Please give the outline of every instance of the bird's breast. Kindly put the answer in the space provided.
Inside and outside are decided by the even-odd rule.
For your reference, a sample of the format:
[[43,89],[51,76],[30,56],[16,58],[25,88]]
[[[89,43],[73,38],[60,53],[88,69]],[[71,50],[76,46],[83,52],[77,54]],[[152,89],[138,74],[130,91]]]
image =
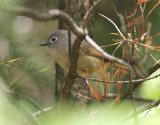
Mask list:
[[69,55],[67,51],[62,51],[58,49],[54,48],[55,49],[51,49],[49,48],[48,50],[51,55],[54,59],[64,70],[68,71],[70,65],[69,63],[69,59],[68,56],[69,58],[68,54]]

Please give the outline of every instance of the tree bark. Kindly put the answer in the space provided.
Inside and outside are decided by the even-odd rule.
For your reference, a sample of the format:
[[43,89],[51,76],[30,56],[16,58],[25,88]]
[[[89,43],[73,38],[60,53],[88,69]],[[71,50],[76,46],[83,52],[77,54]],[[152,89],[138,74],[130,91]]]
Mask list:
[[[93,3],[92,0],[60,0],[59,5],[59,9],[64,11],[68,13],[79,26],[83,20],[84,17],[86,12]],[[56,64],[56,92],[55,97],[56,95],[56,101],[59,101],[62,94],[62,90],[64,85],[64,79],[66,75],[66,73],[61,67]],[[75,84],[73,86],[72,90],[77,93],[81,93],[82,94],[80,90],[90,91],[89,90],[88,85],[86,83],[84,79],[78,79],[77,77]],[[71,101],[77,104],[82,105],[86,105],[88,101],[86,98],[82,97],[80,97],[76,94],[71,93]],[[63,20],[59,20],[59,29],[68,29]],[[91,34],[90,29],[88,29],[89,33],[90,34]],[[88,96],[90,95],[85,95],[85,93],[83,93],[83,95]],[[91,24],[90,22],[87,24]]]

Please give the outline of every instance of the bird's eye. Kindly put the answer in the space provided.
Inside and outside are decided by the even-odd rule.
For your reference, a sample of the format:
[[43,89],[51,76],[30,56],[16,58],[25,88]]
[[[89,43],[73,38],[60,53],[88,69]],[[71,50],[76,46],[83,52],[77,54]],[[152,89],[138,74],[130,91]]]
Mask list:
[[52,42],[54,42],[58,39],[55,37],[53,37],[51,38]]

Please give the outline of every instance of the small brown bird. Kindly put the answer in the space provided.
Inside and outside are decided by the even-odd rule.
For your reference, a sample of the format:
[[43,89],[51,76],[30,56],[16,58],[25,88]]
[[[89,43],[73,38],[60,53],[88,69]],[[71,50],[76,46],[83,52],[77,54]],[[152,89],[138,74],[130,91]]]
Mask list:
[[[95,73],[98,71],[102,70],[103,66],[103,59],[104,61],[105,68],[109,68],[111,65],[111,61],[105,58],[102,54],[86,41],[84,39],[81,44],[80,51],[80,53],[78,63],[78,73],[83,76],[87,76]],[[68,43],[68,31],[66,30],[59,30],[55,32],[54,32],[48,37],[46,42],[39,44],[42,46],[48,46],[49,52],[53,57],[58,64],[65,70],[68,71],[69,67],[70,67]],[[75,41],[76,37],[72,32],[71,35],[71,45],[72,43],[72,46]]]

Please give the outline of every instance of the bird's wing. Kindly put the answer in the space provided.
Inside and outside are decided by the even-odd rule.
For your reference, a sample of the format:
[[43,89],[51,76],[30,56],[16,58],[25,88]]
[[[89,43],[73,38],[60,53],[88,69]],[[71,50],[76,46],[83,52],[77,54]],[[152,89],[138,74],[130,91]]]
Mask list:
[[103,59],[108,62],[111,60],[105,58],[102,54],[91,45],[87,42],[86,41],[82,41],[81,45],[81,49],[80,50],[82,54],[86,54],[92,56],[102,59]]

